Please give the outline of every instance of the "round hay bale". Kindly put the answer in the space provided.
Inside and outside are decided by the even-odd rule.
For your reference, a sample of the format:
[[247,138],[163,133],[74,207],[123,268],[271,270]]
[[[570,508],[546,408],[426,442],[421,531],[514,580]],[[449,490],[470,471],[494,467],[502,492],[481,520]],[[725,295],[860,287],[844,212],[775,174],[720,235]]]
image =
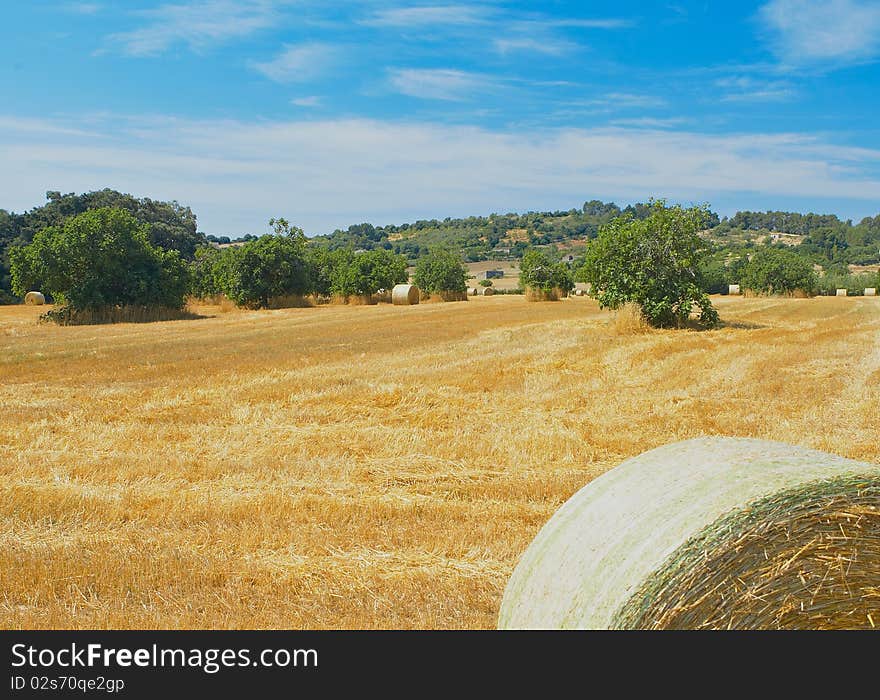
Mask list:
[[482,288],[481,295],[486,296],[492,296],[495,294],[495,290],[491,287],[484,287],[486,288]]
[[392,290],[392,303],[395,305],[413,305],[419,303],[420,295],[420,291],[416,286],[407,284],[397,284]]
[[30,291],[25,294],[24,300],[25,305],[38,305],[36,306],[44,305],[46,301],[44,296],[41,292],[35,291]]
[[839,297],[846,297],[848,294],[848,290],[844,288],[838,288],[840,289],[836,289],[836,296]]
[[880,556],[880,466],[780,443],[738,438],[702,438],[668,445],[628,460],[583,487],[556,512],[525,552],[507,584],[499,616],[499,628],[686,629],[707,628],[792,629],[871,628],[880,624],[880,603],[876,596]]
[[876,288],[870,287],[869,288],[865,288],[864,292],[864,296],[876,296],[877,294]]
[[584,290],[582,289],[576,289],[575,292],[575,296],[582,297],[580,296],[584,296]]
[[475,287],[469,287],[466,293],[470,296],[474,296],[478,295],[478,289]]

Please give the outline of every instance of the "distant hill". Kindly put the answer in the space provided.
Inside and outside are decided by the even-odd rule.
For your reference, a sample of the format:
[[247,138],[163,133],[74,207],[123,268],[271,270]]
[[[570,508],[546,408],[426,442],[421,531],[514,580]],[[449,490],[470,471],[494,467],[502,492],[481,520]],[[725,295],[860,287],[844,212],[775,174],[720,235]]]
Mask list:
[[[548,246],[560,252],[579,254],[602,225],[625,213],[639,219],[648,215],[649,205],[637,204],[622,208],[615,204],[594,200],[586,202],[579,210],[497,214],[485,216],[424,220],[396,225],[376,227],[366,222],[313,239],[316,244],[334,248],[370,249],[380,247],[404,254],[414,261],[434,246],[444,246],[459,252],[466,262],[518,259],[529,246]],[[788,246],[822,266],[870,265],[880,263],[880,216],[866,218],[857,224],[841,220],[835,215],[743,211],[728,219],[710,212],[703,236],[719,248],[740,249],[762,244]]]

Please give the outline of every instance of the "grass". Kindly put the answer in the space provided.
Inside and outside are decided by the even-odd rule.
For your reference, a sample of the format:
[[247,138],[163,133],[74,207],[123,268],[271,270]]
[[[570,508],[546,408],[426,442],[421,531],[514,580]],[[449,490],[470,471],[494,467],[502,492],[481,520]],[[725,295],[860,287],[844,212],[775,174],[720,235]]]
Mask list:
[[585,483],[628,457],[665,443],[706,434],[759,437],[801,444],[862,460],[880,462],[880,300],[867,298],[716,299],[726,326],[713,332],[659,331],[621,333],[611,316],[584,297],[537,305],[516,296],[495,296],[461,304],[342,306],[220,313],[219,307],[200,307],[201,320],[75,327],[36,323],[41,307],[0,307],[0,626],[7,628],[463,628],[494,627],[504,585],[521,553],[557,507]]

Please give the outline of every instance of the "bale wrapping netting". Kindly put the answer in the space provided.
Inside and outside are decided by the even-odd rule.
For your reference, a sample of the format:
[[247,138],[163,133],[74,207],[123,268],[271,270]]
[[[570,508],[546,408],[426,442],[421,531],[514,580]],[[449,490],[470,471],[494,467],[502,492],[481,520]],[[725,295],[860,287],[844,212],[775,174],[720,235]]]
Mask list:
[[419,303],[420,291],[416,286],[407,284],[398,284],[392,288],[392,303],[395,305],[411,305]]
[[25,294],[24,300],[25,305],[44,305],[46,300],[44,295],[40,292],[36,291],[30,291]]
[[507,584],[499,616],[499,628],[590,629],[804,628],[808,629],[871,628],[880,625],[880,467],[813,450],[767,441],[733,438],[701,438],[658,448],[626,461],[582,488],[554,514],[525,552]]

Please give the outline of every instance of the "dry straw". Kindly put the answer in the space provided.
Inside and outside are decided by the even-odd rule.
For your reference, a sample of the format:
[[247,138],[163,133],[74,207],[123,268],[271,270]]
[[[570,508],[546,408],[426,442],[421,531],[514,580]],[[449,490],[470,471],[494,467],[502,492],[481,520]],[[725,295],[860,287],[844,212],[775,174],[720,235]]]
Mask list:
[[25,305],[34,305],[39,306],[44,305],[46,301],[44,296],[41,292],[35,291],[30,291],[25,294],[24,300]]
[[499,621],[501,628],[660,628],[816,629],[871,628],[880,625],[880,467],[781,443],[735,438],[702,438],[658,448],[627,461],[584,487],[550,519],[524,554],[505,590]]
[[392,303],[395,305],[413,305],[419,303],[420,291],[416,286],[407,284],[397,284],[392,290]]
[[617,335],[635,335],[645,333],[649,331],[650,327],[639,305],[633,302],[628,302],[615,311],[611,317],[610,322],[610,327],[613,333]]

